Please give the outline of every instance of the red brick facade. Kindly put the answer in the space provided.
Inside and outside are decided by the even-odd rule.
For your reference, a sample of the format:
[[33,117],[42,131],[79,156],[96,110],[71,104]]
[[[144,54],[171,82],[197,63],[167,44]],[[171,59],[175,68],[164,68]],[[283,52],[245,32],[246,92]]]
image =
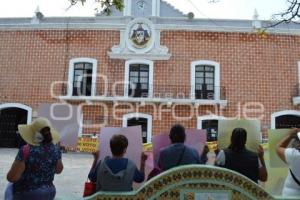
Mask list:
[[[166,111],[162,113],[160,118],[154,116],[153,106],[139,106],[139,112],[153,115],[152,134],[168,131],[173,123],[179,122],[188,128],[197,128],[197,116],[208,115],[207,110],[226,117],[234,117],[242,110],[247,102],[261,103],[264,108],[262,123],[263,132],[266,133],[266,129],[270,128],[272,113],[284,110],[299,110],[298,106],[293,105],[292,99],[295,95],[295,87],[298,82],[298,61],[300,61],[300,36],[272,34],[261,36],[255,33],[239,33],[188,31],[172,31],[161,31],[161,44],[167,47],[172,55],[169,60],[161,61],[154,61],[154,73],[153,78],[154,92],[170,85],[177,85],[181,88],[186,88],[185,94],[190,92],[191,61],[207,60],[216,62],[220,64],[220,85],[226,89],[226,95],[227,105],[220,110],[220,106],[215,106],[220,113],[216,113],[214,106],[200,105],[190,119],[179,121],[172,117],[171,111]],[[103,30],[2,30],[0,32],[0,64],[1,74],[0,95],[1,103],[20,103],[30,106],[35,112],[40,103],[59,102],[59,99],[52,98],[50,94],[51,83],[55,81],[68,81],[69,61],[73,58],[85,57],[97,59],[97,72],[107,76],[110,83],[124,80],[125,66],[125,60],[112,59],[107,55],[113,45],[119,44],[119,31]],[[103,114],[101,106],[93,105],[85,105],[83,109],[84,121],[89,120],[93,123],[101,123]],[[107,104],[109,109],[108,126],[122,126],[122,120],[113,119],[113,108],[114,102],[101,102]],[[171,108],[176,105],[175,112],[177,116],[189,116],[191,107],[171,104]],[[84,128],[82,133],[98,132],[100,128]],[[56,85],[55,94],[61,95],[62,86]],[[161,103],[154,103],[158,107],[168,110],[168,106]],[[97,91],[101,88],[101,80],[97,80]],[[84,102],[75,102],[67,102],[77,104]],[[122,117],[126,112],[118,115]],[[132,103],[135,108],[137,103]]]

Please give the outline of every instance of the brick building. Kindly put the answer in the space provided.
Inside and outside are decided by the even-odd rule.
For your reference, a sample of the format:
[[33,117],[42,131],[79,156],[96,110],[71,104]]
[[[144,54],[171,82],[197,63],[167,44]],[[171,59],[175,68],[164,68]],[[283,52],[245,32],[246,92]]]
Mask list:
[[268,34],[259,34],[255,31],[269,22],[257,20],[226,20],[194,19],[192,14],[185,15],[167,3],[161,0],[125,0],[125,7],[122,12],[114,9],[111,16],[100,13],[94,17],[54,18],[43,17],[38,11],[33,18],[0,18],[0,104],[0,146],[16,146],[16,128],[18,123],[27,123],[37,116],[37,107],[43,103],[67,103],[79,106],[82,110],[83,127],[79,134],[88,134],[98,132],[102,126],[119,126],[142,125],[144,142],[151,142],[151,135],[168,131],[172,124],[180,123],[189,128],[209,128],[209,140],[214,140],[217,134],[218,119],[236,117],[261,119],[261,127],[266,139],[266,129],[295,126],[300,126],[300,113],[299,109],[300,97],[298,84],[300,80],[300,26],[295,24],[283,24],[267,30]]

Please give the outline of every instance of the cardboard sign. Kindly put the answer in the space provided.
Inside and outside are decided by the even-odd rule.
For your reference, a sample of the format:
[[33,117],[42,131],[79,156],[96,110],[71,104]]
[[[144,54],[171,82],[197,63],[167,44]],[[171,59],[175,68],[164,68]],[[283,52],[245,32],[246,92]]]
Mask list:
[[219,120],[218,125],[218,145],[220,149],[226,149],[230,144],[232,132],[235,128],[244,128],[247,132],[247,137],[246,148],[254,152],[257,152],[258,147],[260,144],[262,140],[262,134],[260,128],[260,121],[258,120],[247,120],[241,119],[243,120]]
[[92,138],[80,137],[78,138],[77,149],[78,151],[83,152],[92,153],[96,151],[99,145],[99,143],[98,138]]
[[71,148],[76,148],[77,146],[78,135],[80,130],[81,109],[79,111],[78,106],[74,106],[69,104],[64,104],[58,103],[60,104],[40,104],[38,108],[38,117],[44,117],[48,119],[51,123],[54,128],[59,132],[60,136],[60,144],[63,146]]
[[128,158],[135,163],[138,168],[140,165],[142,149],[143,149],[142,142],[142,133],[141,126],[131,126],[129,127],[105,127],[101,128],[100,135],[100,139],[101,143],[100,148],[100,160],[102,160],[107,156],[112,156],[110,148],[110,140],[113,135],[120,134],[126,136],[128,140],[128,145],[126,153],[124,157]]
[[[206,143],[206,130],[202,130],[193,129],[189,130],[186,130],[186,139],[185,144],[198,150],[200,156],[201,156],[203,149],[203,148]],[[169,138],[169,134],[165,134],[156,135],[152,137],[153,153],[153,164],[156,168],[157,167],[158,157],[159,153],[162,148],[166,147],[171,144],[171,142]]]
[[290,129],[271,129],[269,130],[268,131],[268,137],[269,151],[270,167],[277,168],[282,168],[287,167],[286,163],[283,162],[279,157],[276,152],[276,147],[280,140],[282,140],[288,133]]

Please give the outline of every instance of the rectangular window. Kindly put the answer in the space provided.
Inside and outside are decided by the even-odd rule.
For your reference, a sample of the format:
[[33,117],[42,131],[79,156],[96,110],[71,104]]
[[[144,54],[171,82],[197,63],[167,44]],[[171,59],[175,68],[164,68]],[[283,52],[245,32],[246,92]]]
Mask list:
[[149,66],[144,64],[131,64],[129,70],[129,87],[128,95],[131,97],[148,97],[149,93]]
[[73,85],[73,90],[72,95],[75,96],[91,96],[92,82],[92,74],[93,72],[92,67],[93,69],[92,63],[83,62],[79,62],[74,64],[74,68]]
[[198,99],[214,99],[214,75],[214,70],[215,72],[214,66],[204,65],[197,65],[195,68],[195,98]]

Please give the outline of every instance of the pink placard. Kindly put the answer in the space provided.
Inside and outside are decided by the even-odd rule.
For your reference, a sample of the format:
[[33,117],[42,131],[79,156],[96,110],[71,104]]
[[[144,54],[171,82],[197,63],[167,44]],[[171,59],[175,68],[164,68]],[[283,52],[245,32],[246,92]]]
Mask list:
[[[188,129],[190,130],[186,130],[186,139],[185,144],[198,150],[200,156],[202,154],[203,148],[206,143],[206,130]],[[171,142],[169,138],[169,134],[165,133],[157,135],[156,135],[152,137],[153,153],[153,164],[156,168],[157,166],[157,161],[160,150],[165,147],[171,144]]]
[[80,123],[81,111],[78,106],[67,104],[58,103],[50,104],[44,103],[46,104],[40,104],[38,108],[38,114],[37,112],[38,117],[44,117],[48,119],[51,123],[54,128],[59,132],[60,136],[60,144],[67,147],[76,148],[77,146],[78,135],[80,130]]
[[102,160],[107,156],[112,156],[110,148],[110,140],[113,135],[117,134],[121,134],[127,137],[128,141],[128,147],[126,153],[124,157],[128,158],[134,162],[137,166],[138,168],[140,165],[142,149],[142,133],[141,126],[131,126],[129,127],[105,127],[101,128],[100,135],[100,160]]

